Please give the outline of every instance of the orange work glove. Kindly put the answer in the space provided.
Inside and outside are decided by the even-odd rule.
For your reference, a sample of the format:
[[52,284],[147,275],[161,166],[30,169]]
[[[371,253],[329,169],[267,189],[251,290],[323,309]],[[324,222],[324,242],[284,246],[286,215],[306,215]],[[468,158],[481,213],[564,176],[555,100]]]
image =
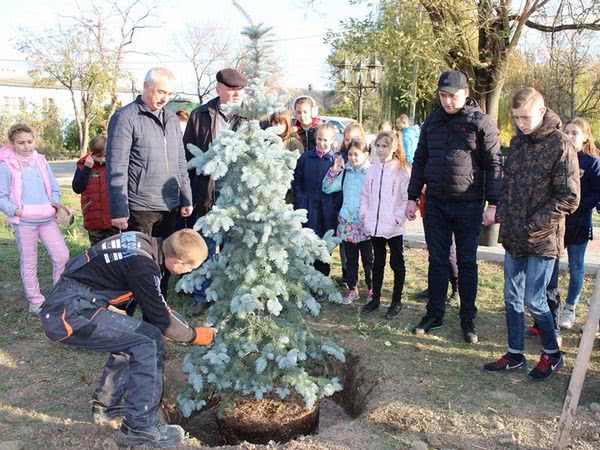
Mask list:
[[215,334],[215,329],[208,327],[195,327],[195,336],[191,344],[194,345],[202,345],[207,346],[211,344],[214,338]]

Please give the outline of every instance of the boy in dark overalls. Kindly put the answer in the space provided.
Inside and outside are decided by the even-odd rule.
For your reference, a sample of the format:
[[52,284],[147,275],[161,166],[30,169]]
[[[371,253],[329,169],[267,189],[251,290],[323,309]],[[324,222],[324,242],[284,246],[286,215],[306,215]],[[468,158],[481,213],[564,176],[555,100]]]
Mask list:
[[[93,351],[110,353],[93,398],[94,423],[102,424],[117,417],[124,417],[117,439],[118,444],[129,446],[142,445],[159,448],[174,447],[184,437],[184,431],[180,426],[160,424],[157,413],[163,390],[163,363],[164,347],[163,336],[178,342],[194,345],[210,345],[215,334],[212,328],[190,327],[170,309],[161,293],[160,284],[163,267],[173,274],[186,273],[201,265],[207,257],[206,245],[200,235],[189,228],[175,233],[163,241],[138,232],[127,232],[105,239],[69,261],[63,274],[46,299],[41,311],[40,316],[45,334],[52,341],[83,348]],[[132,317],[133,311],[139,305],[143,314],[143,320]],[[129,314],[120,313],[109,307],[121,309]]]

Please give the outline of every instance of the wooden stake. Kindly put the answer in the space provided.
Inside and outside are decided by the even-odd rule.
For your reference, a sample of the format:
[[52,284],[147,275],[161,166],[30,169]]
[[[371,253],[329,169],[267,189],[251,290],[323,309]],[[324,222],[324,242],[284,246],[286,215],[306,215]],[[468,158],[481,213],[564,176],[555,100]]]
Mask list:
[[579,347],[575,364],[571,377],[563,407],[558,429],[552,449],[555,450],[563,450],[567,447],[569,435],[575,415],[579,400],[583,384],[591,355],[600,318],[600,269],[596,274],[593,293],[587,317]]

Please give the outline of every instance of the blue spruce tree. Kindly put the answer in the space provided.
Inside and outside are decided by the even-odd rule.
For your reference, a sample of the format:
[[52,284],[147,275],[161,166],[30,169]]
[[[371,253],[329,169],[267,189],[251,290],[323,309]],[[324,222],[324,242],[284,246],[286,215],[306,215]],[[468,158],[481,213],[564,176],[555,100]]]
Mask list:
[[212,211],[197,221],[195,228],[224,245],[218,258],[205,263],[202,267],[181,279],[176,288],[190,293],[206,279],[211,280],[206,297],[215,302],[209,311],[209,322],[214,323],[218,333],[211,348],[195,347],[185,356],[183,369],[189,380],[177,399],[185,416],[204,405],[204,395],[209,390],[225,395],[230,394],[254,395],[257,400],[266,395],[275,395],[284,399],[294,392],[302,396],[307,408],[312,408],[318,399],[331,395],[342,387],[337,380],[307,372],[307,367],[323,365],[328,354],[344,362],[344,350],[333,342],[323,340],[309,331],[304,322],[304,314],[319,315],[320,305],[314,297],[327,297],[330,301],[341,302],[342,298],[331,280],[314,269],[313,264],[316,259],[329,262],[331,249],[336,243],[331,231],[322,240],[302,225],[306,220],[306,210],[294,210],[284,200],[291,183],[298,153],[285,150],[281,139],[272,129],[261,130],[258,120],[274,112],[286,109],[287,98],[268,88],[272,72],[272,51],[267,40],[270,28],[252,24],[241,33],[249,38],[248,99],[237,109],[246,120],[237,131],[224,130],[205,153],[192,146],[190,150],[195,156],[190,163],[190,167],[219,181],[220,195]]

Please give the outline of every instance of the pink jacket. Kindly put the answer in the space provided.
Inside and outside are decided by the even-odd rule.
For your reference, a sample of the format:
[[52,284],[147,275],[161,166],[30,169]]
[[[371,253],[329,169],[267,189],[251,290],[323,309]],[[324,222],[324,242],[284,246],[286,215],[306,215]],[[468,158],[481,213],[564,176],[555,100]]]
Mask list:
[[[56,212],[49,202],[48,205],[39,205],[31,206],[22,204],[23,183],[21,163],[17,160],[13,145],[6,145],[0,148],[0,162],[6,163],[9,169],[11,177],[10,196],[10,201],[15,205],[22,210],[22,217],[37,220],[47,219],[54,216]],[[36,164],[42,177],[48,198],[52,199],[51,185],[46,161],[45,157],[34,150],[32,157],[32,164]],[[17,216],[6,216],[6,222],[13,224],[18,224],[21,218]]]
[[401,168],[395,159],[384,163],[377,161],[371,164],[362,187],[360,206],[360,213],[367,233],[375,237],[383,237],[387,239],[404,234],[404,225],[406,220],[405,211],[408,199],[407,189],[410,177],[410,168]]

